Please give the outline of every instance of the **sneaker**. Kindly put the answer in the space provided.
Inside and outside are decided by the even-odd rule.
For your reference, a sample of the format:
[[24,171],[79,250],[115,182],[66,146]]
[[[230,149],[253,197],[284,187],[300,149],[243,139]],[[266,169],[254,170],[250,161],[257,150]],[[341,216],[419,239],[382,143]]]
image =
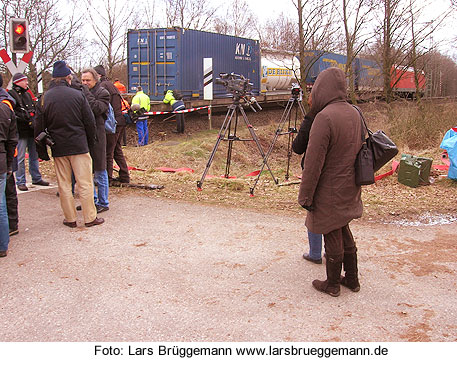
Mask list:
[[99,217],[95,218],[92,222],[86,223],[85,224],[86,227],[91,227],[97,225],[103,224],[104,223],[104,219],[102,218],[97,218]]
[[101,213],[109,210],[109,207],[99,206],[101,205],[96,205],[96,207],[97,213]]
[[33,185],[48,186],[49,186],[49,182],[48,182],[44,180],[41,180],[37,182],[32,182]]
[[24,184],[20,184],[22,185],[17,185],[17,188],[22,191],[27,191],[29,190],[27,186]]
[[16,229],[10,229],[9,232],[9,236],[13,236],[18,234],[19,232],[18,228],[14,228]]

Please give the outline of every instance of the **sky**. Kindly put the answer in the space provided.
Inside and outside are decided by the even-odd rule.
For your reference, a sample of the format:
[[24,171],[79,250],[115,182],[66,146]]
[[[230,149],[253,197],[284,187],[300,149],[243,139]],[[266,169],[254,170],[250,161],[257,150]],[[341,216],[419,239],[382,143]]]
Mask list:
[[[263,22],[271,18],[277,17],[281,12],[292,17],[296,16],[297,11],[292,3],[292,0],[247,0],[250,7],[256,14],[258,17],[259,21]],[[439,46],[441,51],[452,56],[452,54],[457,61],[457,52],[454,48],[455,41],[451,43],[452,39],[457,39],[457,29],[454,25],[457,20],[457,9],[455,9],[453,18],[449,19],[448,24],[444,29],[436,32],[433,36],[433,41]],[[427,12],[425,21],[430,21],[448,8],[450,4],[450,0],[433,0],[432,3],[433,4]],[[223,5],[227,4],[227,0],[210,0],[216,5]]]

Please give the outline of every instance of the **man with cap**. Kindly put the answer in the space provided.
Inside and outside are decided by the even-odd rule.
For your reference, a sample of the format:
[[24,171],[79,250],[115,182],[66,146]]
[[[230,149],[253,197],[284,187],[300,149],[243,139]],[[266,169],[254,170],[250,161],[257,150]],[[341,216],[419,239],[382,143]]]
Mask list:
[[122,113],[121,96],[119,91],[116,87],[106,76],[106,71],[102,65],[99,65],[93,68],[100,76],[100,86],[108,90],[110,94],[110,103],[114,111],[115,117],[117,122],[116,127],[116,134],[107,134],[106,139],[107,147],[106,145],[107,171],[109,180],[113,181],[113,161],[115,161],[119,167],[119,177],[118,181],[122,183],[130,183],[130,178],[127,164],[122,150],[121,141],[126,125],[126,121]]
[[8,93],[2,88],[3,82],[2,76],[0,74],[0,257],[6,257],[9,243],[9,226],[5,192],[7,179],[12,173],[12,166],[13,158],[17,142],[17,134],[15,116],[13,109],[14,101]]
[[[94,201],[94,190],[92,174],[92,159],[88,150],[95,144],[96,132],[95,119],[88,102],[82,91],[70,87],[72,80],[71,72],[64,61],[56,61],[53,66],[52,79],[48,90],[42,97],[38,104],[35,128],[35,138],[46,130],[53,142],[51,148],[59,190],[60,203],[65,217],[63,224],[72,228],[77,227],[75,202],[73,197],[71,176],[73,171],[77,182],[84,219],[86,228],[101,224],[105,221],[97,216],[97,212]],[[47,147],[41,145],[38,149],[43,149]],[[40,155],[45,155],[39,150]]]
[[14,111],[16,116],[17,130],[19,135],[17,160],[18,162],[18,168],[16,174],[16,183],[19,190],[23,191],[27,191],[26,181],[25,158],[26,150],[28,150],[29,158],[29,171],[32,178],[32,184],[36,185],[49,186],[48,182],[43,180],[39,170],[38,156],[36,151],[35,142],[33,138],[33,125],[35,117],[35,104],[29,91],[27,77],[21,73],[15,73],[12,78],[12,89],[7,92],[15,99]]

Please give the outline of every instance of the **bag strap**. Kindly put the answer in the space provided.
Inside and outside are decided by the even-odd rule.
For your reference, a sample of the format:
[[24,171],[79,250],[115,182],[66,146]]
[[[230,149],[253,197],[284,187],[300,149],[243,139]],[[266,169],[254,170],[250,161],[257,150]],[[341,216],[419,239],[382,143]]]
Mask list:
[[361,118],[362,132],[361,138],[363,143],[365,142],[365,131],[367,131],[369,138],[372,134],[372,133],[370,129],[368,128],[364,117],[362,112],[361,112],[360,108],[354,105],[352,105],[358,112]]

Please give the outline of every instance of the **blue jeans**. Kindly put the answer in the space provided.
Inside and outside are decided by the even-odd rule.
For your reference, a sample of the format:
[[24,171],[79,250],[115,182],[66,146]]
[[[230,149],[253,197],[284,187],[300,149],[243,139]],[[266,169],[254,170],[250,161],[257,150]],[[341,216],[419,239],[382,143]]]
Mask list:
[[18,140],[17,149],[18,153],[17,157],[18,165],[18,169],[16,173],[16,185],[26,185],[25,157],[26,149],[28,150],[29,156],[29,171],[32,178],[32,182],[35,183],[41,181],[42,179],[39,169],[38,155],[36,151],[36,147],[34,139],[31,137],[27,138],[21,138]]
[[3,172],[0,176],[0,251],[4,251],[8,250],[9,240],[9,229],[8,216],[6,202],[6,197],[5,193],[6,185],[6,178],[7,174]]
[[309,250],[309,254],[310,258],[314,260],[318,260],[322,258],[322,234],[317,234],[312,232],[308,230]]
[[108,197],[109,193],[109,184],[107,172],[106,170],[94,171],[94,183],[98,186],[94,186],[94,200],[96,205],[104,207],[108,207],[109,205]]
[[136,125],[138,136],[138,143],[141,147],[148,144],[148,130],[147,119],[141,120],[143,119],[138,119],[136,123]]

